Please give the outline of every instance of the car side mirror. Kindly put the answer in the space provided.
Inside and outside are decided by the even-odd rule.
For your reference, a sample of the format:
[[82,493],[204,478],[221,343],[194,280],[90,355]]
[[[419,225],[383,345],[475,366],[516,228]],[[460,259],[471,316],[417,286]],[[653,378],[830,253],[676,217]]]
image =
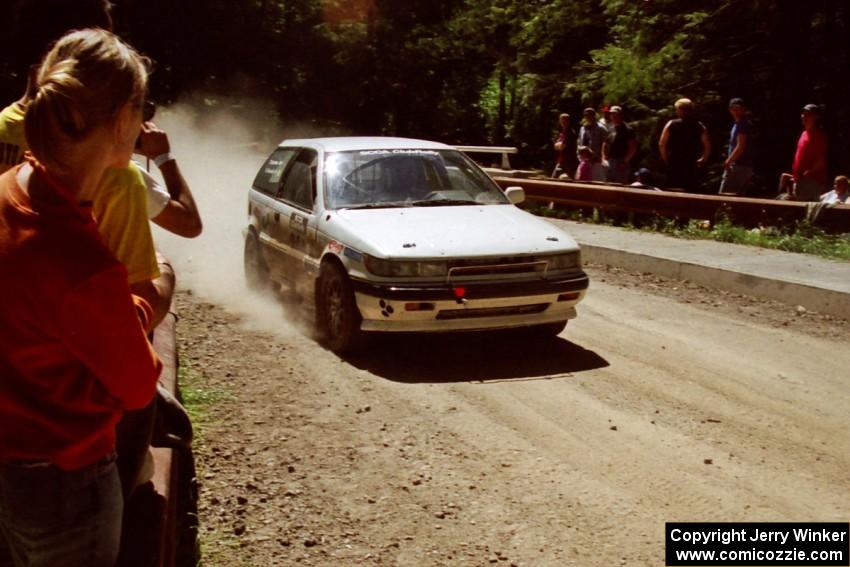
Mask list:
[[520,187],[513,186],[505,189],[505,194],[508,198],[512,204],[519,204],[525,201],[526,197],[524,189]]

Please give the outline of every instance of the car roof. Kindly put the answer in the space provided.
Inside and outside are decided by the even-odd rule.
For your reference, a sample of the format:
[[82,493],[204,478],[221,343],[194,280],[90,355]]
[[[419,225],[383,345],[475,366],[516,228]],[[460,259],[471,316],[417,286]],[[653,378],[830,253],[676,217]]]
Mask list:
[[278,147],[310,147],[320,149],[327,152],[366,150],[419,149],[440,150],[455,149],[450,146],[441,143],[423,140],[394,137],[326,137],[322,138],[311,138],[283,140]]

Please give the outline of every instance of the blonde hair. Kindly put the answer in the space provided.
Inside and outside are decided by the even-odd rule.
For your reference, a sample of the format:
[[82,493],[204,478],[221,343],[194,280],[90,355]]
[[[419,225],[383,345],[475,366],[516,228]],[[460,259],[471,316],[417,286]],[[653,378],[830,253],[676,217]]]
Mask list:
[[674,106],[676,109],[683,108],[689,110],[693,109],[693,103],[691,99],[685,98],[681,98],[675,101]]
[[112,124],[119,112],[128,102],[140,107],[144,101],[147,84],[149,61],[110,32],[99,29],[89,29],[70,33],[62,37],[44,58],[37,75],[35,95],[27,107],[25,118],[25,136],[30,149],[35,157],[49,169],[64,172],[81,160],[79,145],[100,127]]

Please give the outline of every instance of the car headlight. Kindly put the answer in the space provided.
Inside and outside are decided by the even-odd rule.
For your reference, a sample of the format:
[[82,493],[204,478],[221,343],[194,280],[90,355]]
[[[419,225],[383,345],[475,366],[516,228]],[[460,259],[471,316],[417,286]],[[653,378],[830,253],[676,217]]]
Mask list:
[[363,261],[365,266],[369,272],[375,275],[383,277],[441,277],[446,276],[448,272],[448,268],[446,262],[414,261],[403,261],[382,259],[364,254]]
[[580,252],[578,251],[551,256],[546,258],[548,262],[548,270],[562,270],[575,269],[581,266]]

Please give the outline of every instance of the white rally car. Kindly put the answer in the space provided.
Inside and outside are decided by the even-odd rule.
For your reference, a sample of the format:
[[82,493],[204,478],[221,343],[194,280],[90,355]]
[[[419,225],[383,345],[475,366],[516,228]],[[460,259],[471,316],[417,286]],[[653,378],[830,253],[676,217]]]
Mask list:
[[244,256],[246,278],[252,287],[264,287],[270,283],[297,295],[307,307],[314,308],[317,324],[330,349],[340,352],[355,348],[366,332],[430,332],[532,327],[554,334],[561,332],[585,293],[589,282],[581,267],[579,247],[565,231],[514,206],[525,198],[522,188],[501,189],[464,154],[445,144],[409,139],[377,137],[344,137],[286,140],[277,147],[259,171],[250,190]]

